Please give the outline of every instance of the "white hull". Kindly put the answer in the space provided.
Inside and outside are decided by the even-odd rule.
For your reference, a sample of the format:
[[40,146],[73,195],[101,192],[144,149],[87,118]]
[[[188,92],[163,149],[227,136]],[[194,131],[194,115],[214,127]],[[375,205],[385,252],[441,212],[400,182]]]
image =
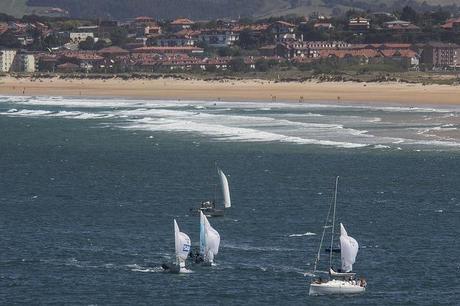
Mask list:
[[345,294],[356,294],[365,292],[365,287],[360,285],[359,281],[351,281],[335,280],[331,280],[323,283],[311,283],[310,286],[309,295],[322,295]]

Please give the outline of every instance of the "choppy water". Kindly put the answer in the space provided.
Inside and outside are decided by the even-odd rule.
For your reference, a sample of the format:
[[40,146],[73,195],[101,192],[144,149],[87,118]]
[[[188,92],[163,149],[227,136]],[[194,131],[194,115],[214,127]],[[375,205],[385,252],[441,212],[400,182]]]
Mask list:
[[[412,108],[392,106],[330,105],[143,101],[16,97],[0,97],[0,303],[5,304],[216,304],[331,304],[455,304],[460,293],[459,271],[460,177],[460,108]],[[368,279],[368,291],[363,295],[351,297],[308,297],[308,280],[302,273],[310,270],[319,242],[321,227],[330,201],[335,174],[341,176],[338,206],[339,219],[361,246],[354,269]],[[192,268],[194,274],[172,275],[161,272],[160,264],[173,256],[173,217],[196,244],[199,238],[198,217],[188,216],[188,209],[213,196],[217,177],[214,166],[216,160],[229,176],[234,206],[225,217],[209,220],[221,234],[222,242],[216,268]]]

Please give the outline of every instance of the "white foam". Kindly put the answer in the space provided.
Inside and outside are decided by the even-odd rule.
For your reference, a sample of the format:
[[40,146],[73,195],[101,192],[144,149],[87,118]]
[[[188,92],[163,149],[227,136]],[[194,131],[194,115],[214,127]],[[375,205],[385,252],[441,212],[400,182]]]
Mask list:
[[308,233],[300,234],[290,234],[289,237],[296,237],[309,236],[313,236],[317,234],[312,232],[306,232]]

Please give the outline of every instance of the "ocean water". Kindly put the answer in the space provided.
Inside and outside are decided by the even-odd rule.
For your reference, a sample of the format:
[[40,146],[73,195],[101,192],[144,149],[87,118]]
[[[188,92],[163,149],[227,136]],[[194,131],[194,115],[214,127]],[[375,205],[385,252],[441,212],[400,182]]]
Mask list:
[[[0,97],[0,304],[60,304],[105,305],[109,304],[190,305],[223,304],[326,305],[334,303],[349,305],[455,305],[460,294],[460,241],[460,107],[417,107],[280,103],[161,101],[48,97]],[[344,297],[308,297],[309,278],[303,273],[311,271],[323,224],[332,195],[336,175],[340,176],[337,216],[361,247],[353,269],[368,280],[366,294]],[[233,206],[223,218],[211,218],[210,222],[221,235],[221,247],[214,268],[191,266],[192,274],[173,275],[161,271],[161,263],[172,259],[174,246],[173,218],[196,246],[199,239],[199,218],[188,214],[189,209],[214,196],[217,182],[216,161],[229,178]]]

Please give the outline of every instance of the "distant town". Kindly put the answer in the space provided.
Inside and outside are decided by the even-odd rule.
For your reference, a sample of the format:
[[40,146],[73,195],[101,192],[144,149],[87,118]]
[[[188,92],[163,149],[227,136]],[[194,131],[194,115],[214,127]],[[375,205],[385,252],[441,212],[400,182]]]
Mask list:
[[294,71],[332,74],[339,70],[360,72],[371,71],[393,72],[416,71],[455,71],[460,65],[460,19],[442,10],[420,13],[407,6],[397,13],[349,11],[341,17],[331,17],[317,13],[303,17],[285,17],[256,20],[247,19],[199,21],[182,18],[164,21],[143,16],[130,20],[89,20],[28,16],[19,19],[5,15],[0,15],[0,72],[21,74],[50,73],[68,74],[159,73],[188,72],[197,74],[234,75],[253,71],[262,73]]

